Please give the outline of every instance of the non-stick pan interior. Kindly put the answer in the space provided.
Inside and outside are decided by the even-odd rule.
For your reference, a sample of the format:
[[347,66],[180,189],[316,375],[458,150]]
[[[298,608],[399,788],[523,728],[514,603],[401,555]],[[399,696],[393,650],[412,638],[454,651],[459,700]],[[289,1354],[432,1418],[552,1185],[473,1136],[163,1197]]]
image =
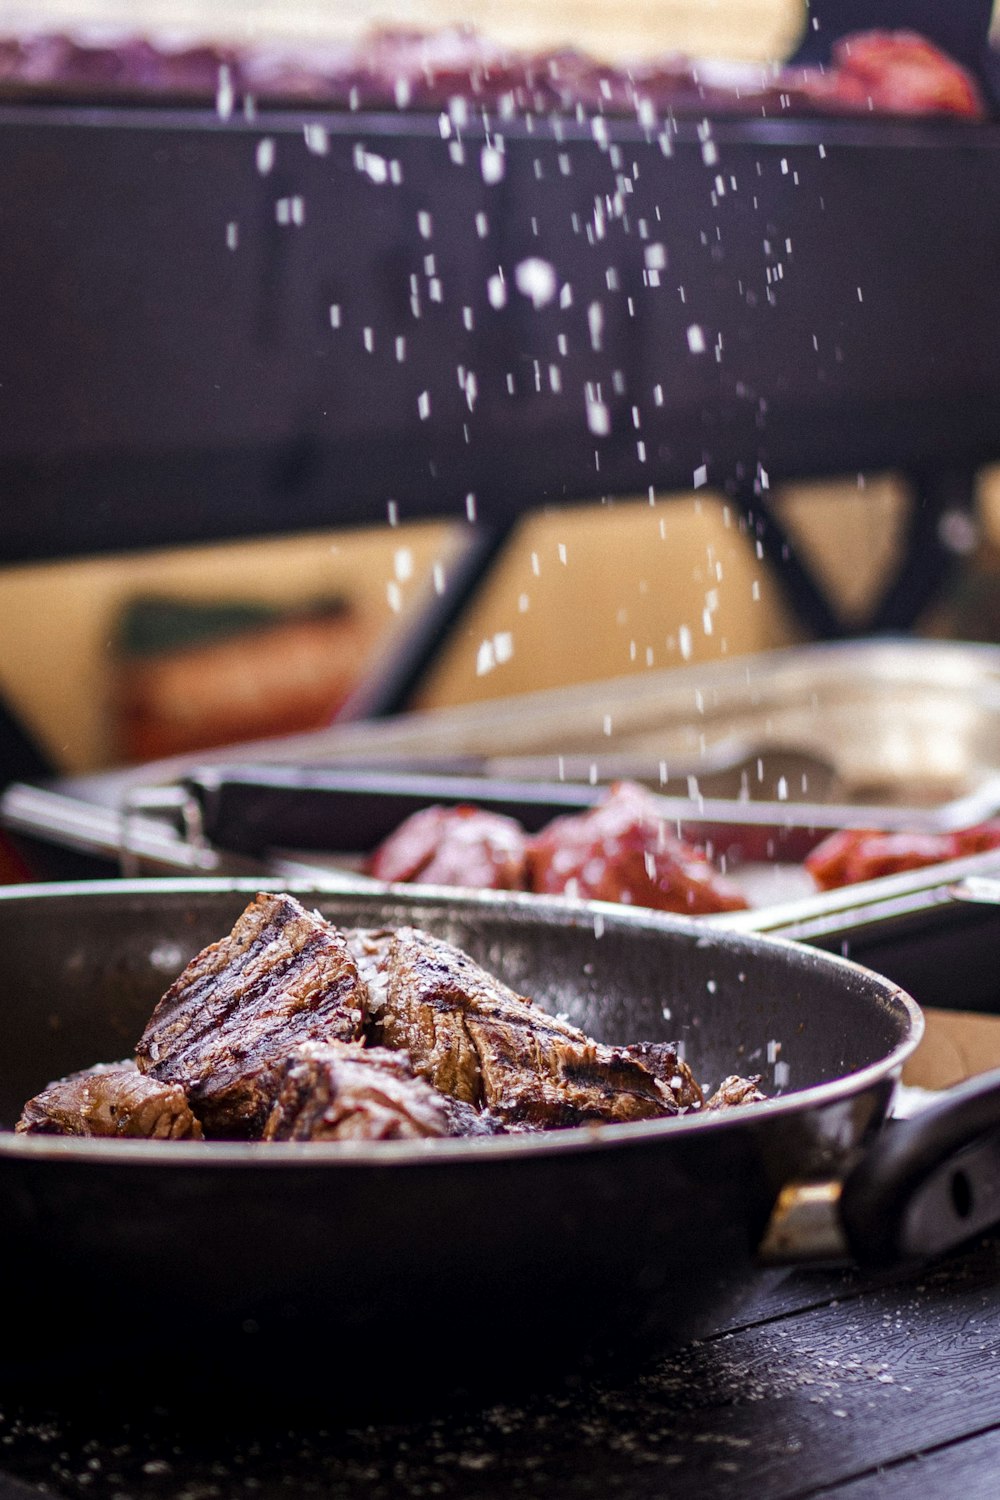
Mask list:
[[[465,898],[433,894],[325,895],[297,888],[300,899],[342,927],[421,926],[453,941],[523,994],[608,1042],[677,1040],[700,1081],[712,1086],[730,1073],[760,1074],[767,1094],[782,1094],[829,1082],[887,1058],[913,1035],[913,1009],[888,981],[809,949],[721,931],[661,915],[500,896]],[[225,935],[256,889],[245,882],[151,881],[10,889],[0,892],[0,1125],[11,1127],[25,1099],[50,1080],[80,1067],[129,1056],[157,999],[194,952]]]
[[[342,926],[421,925],[459,944],[516,988],[608,1041],[678,1039],[699,1078],[711,1085],[730,1072],[757,1073],[779,1102],[673,1120],[454,1141],[258,1145],[87,1141],[0,1133],[0,1206],[17,1295],[0,1354],[0,1382],[32,1370],[43,1383],[84,1367],[104,1380],[191,1388],[193,1349],[198,1388],[260,1387],[260,1371],[295,1371],[293,1380],[266,1378],[265,1388],[314,1389],[340,1410],[346,1394],[411,1396],[431,1383],[524,1382],[526,1375],[699,1335],[746,1295],[756,1275],[754,1252],[784,1181],[837,1168],[883,1117],[894,1077],[920,1032],[919,1014],[889,982],[818,952],[644,912],[488,895],[325,896],[299,889],[300,898]],[[65,1071],[129,1055],[155,1002],[189,957],[227,933],[255,887],[215,882],[117,883],[0,891],[0,1122],[12,1125],[26,1096]],[[429,1368],[428,1350],[454,1347],[453,1328],[475,1327],[467,1348]]]

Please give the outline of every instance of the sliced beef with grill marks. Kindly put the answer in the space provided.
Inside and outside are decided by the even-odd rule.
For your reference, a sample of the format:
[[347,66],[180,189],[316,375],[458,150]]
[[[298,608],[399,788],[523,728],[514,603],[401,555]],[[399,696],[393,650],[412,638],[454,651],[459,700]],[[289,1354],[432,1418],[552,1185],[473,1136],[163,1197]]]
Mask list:
[[53,1082],[26,1103],[15,1128],[19,1133],[163,1140],[202,1139],[203,1131],[188,1103],[183,1089],[178,1084],[164,1083],[142,1074],[132,1060],[119,1063],[98,1065]]
[[284,1067],[277,1097],[264,1130],[264,1140],[377,1140],[439,1137],[453,1133],[444,1098],[422,1079],[415,1077],[406,1055],[389,1049],[339,1043],[308,1043],[293,1050]]
[[627,1045],[621,1049],[626,1055],[640,1063],[657,1079],[671,1091],[681,1108],[687,1111],[696,1111],[704,1106],[703,1091],[680,1056],[677,1043],[638,1043]]
[[714,1111],[739,1107],[753,1103],[764,1102],[767,1096],[758,1088],[761,1080],[759,1075],[749,1078],[738,1075],[730,1075],[722,1081],[717,1089],[706,1102],[705,1109]]
[[608,1046],[590,1039],[583,1032],[533,1006],[449,943],[413,928],[400,928],[391,937],[372,935],[370,961],[380,969],[380,983],[370,983],[369,1035],[378,1044],[406,1050],[417,1073],[461,1103],[484,1109],[507,1128],[542,1129],[594,1121],[617,1122],[674,1115],[701,1102],[701,1090],[674,1052],[670,1078],[681,1078],[680,1089],[658,1077],[628,1049]]
[[273,1105],[279,1071],[292,1049],[304,1042],[352,1041],[361,1034],[367,992],[343,936],[289,895],[260,893],[241,915],[229,936],[203,950],[187,966],[157,1005],[136,1050],[142,1072],[164,1082],[181,1084],[207,1136],[259,1137]]

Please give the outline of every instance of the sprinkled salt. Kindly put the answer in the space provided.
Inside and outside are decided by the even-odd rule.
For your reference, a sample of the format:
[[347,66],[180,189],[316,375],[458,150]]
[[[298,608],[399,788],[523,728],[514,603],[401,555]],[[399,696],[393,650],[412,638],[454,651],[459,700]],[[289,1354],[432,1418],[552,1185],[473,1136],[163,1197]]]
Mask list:
[[543,307],[554,299],[557,289],[557,277],[553,266],[547,261],[538,257],[529,257],[516,265],[514,276],[516,288],[524,295],[529,298],[536,309]]

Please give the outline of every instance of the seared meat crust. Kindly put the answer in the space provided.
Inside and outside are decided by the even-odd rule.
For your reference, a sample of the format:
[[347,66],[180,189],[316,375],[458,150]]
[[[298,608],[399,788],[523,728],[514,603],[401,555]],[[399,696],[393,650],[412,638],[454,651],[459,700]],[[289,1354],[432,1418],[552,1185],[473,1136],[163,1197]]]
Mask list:
[[415,1077],[405,1054],[344,1043],[307,1043],[295,1049],[285,1064],[278,1093],[263,1133],[263,1140],[375,1140],[434,1137],[452,1134],[444,1099],[423,1080]]
[[738,1107],[753,1103],[764,1102],[766,1097],[759,1087],[760,1076],[745,1078],[739,1075],[728,1075],[704,1105],[707,1110],[718,1110]]
[[170,1140],[202,1138],[202,1127],[191,1111],[182,1087],[144,1076],[132,1061],[98,1066],[53,1082],[27,1103],[14,1129],[21,1133]]
[[607,1046],[532,1004],[447,941],[411,927],[340,932],[289,896],[260,893],[241,915],[229,936],[198,953],[160,1000],[137,1047],[137,1061],[101,1065],[50,1084],[24,1106],[19,1132],[170,1139],[220,1137],[278,1140],[387,1139],[477,1135],[653,1118],[753,1103],[763,1098],[757,1079],[727,1078],[709,1101],[671,1043]]
[[[378,960],[385,984],[371,988],[370,1034],[375,1043],[407,1051],[417,1073],[460,1102],[485,1109],[508,1128],[549,1128],[591,1121],[622,1121],[671,1115],[701,1099],[697,1084],[675,1059],[669,1082],[659,1079],[628,1049],[597,1044],[578,1029],[539,1010],[448,943],[414,928],[399,928],[389,940],[378,939]],[[677,1075],[682,1079],[682,1091],[671,1086]]]
[[670,1089],[682,1109],[688,1111],[700,1110],[704,1103],[704,1093],[688,1066],[679,1056],[676,1044],[668,1043],[639,1043],[628,1045],[622,1049],[627,1055],[642,1064],[653,1076]]
[[319,917],[309,913],[292,896],[260,893],[243,913],[229,936],[205,949],[192,960],[158,1003],[137,1047],[138,1066],[152,1078],[182,1085],[208,1136],[259,1136],[273,1103],[278,1071],[291,1050],[305,1041],[352,1041],[360,1035],[365,1005],[365,988],[343,937]]

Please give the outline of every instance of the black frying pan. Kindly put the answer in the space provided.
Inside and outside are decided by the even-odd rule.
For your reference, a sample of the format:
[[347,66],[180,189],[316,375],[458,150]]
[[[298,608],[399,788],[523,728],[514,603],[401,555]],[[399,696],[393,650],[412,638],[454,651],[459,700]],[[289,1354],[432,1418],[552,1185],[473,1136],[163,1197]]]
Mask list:
[[[495,894],[462,897],[441,892],[337,895],[296,892],[340,925],[416,922],[455,941],[514,986],[609,1042],[679,1038],[698,1077],[711,1084],[729,1072],[760,1072],[773,1102],[716,1116],[470,1141],[344,1145],[106,1142],[0,1135],[0,1223],[6,1269],[3,1373],[119,1370],[132,1382],[179,1357],[186,1371],[231,1383],[245,1375],[314,1388],[427,1380],[432,1367],[460,1384],[472,1374],[540,1369],[690,1336],[755,1286],[759,1247],[780,1190],[802,1179],[839,1179],[879,1129],[902,1065],[922,1034],[918,1007],[889,981],[824,953],[650,912]],[[242,882],[171,880],[0,889],[0,1123],[11,1127],[25,1098],[55,1075],[129,1054],[156,999],[193,952],[227,932],[256,887]],[[844,1196],[853,1253],[891,1261],[923,1247],[907,1228],[914,1162],[925,1177],[962,1136],[954,1115],[929,1127],[918,1121],[883,1132],[889,1168],[870,1147]],[[932,1216],[932,1249],[961,1239],[978,1226],[973,1167],[932,1171],[931,1198],[944,1181],[945,1215]],[[794,1203],[781,1228],[797,1254]]]

